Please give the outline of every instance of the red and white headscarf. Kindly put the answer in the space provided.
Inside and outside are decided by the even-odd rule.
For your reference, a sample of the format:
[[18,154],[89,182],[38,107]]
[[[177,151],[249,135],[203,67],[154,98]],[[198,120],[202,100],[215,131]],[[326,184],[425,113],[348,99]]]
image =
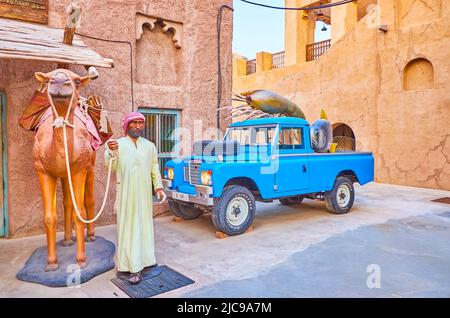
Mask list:
[[138,112],[131,112],[125,117],[122,123],[123,130],[125,135],[127,134],[128,126],[131,121],[136,120],[143,120],[145,123],[145,119],[144,115]]

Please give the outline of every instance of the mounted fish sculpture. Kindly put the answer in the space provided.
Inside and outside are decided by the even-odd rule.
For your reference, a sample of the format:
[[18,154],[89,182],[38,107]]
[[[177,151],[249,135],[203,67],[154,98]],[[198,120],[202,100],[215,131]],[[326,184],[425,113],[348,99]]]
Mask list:
[[[278,117],[282,116],[306,119],[305,115],[299,106],[286,98],[268,90],[254,90],[234,95],[233,101],[245,102],[246,103],[238,106],[230,106],[219,108],[219,110],[231,109],[231,115],[227,119],[243,116],[247,116],[244,120],[259,118]],[[311,143],[315,152],[322,153],[329,152],[331,147],[332,137],[332,128],[330,123],[324,110],[322,108],[320,119],[315,122],[311,127]]]
[[312,124],[310,128],[311,144],[315,152],[320,153],[325,153],[330,151],[333,136],[332,131],[332,127],[324,110],[322,108],[320,118]]
[[246,103],[238,106],[229,106],[220,108],[219,110],[227,109],[231,109],[231,115],[227,119],[245,115],[247,116],[244,120],[250,119],[272,117],[277,117],[281,116],[294,117],[306,119],[305,115],[299,106],[286,98],[268,90],[254,90],[238,94],[233,94],[235,98],[231,99],[235,101],[244,102]]

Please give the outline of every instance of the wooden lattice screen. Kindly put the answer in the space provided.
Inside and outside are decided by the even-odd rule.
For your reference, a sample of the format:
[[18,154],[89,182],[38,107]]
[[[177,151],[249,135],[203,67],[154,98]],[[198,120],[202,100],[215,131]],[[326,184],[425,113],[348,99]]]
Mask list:
[[307,45],[306,48],[306,60],[309,61],[317,60],[322,55],[331,47],[331,40],[329,39],[330,40],[326,40]]

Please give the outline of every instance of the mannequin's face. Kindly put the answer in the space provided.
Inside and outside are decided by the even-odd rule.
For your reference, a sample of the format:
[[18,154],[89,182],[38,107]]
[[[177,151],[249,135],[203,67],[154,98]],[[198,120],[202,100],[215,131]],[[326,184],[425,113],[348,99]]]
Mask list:
[[142,120],[133,120],[128,124],[128,128],[127,132],[130,137],[135,138],[142,137],[144,129],[144,121]]

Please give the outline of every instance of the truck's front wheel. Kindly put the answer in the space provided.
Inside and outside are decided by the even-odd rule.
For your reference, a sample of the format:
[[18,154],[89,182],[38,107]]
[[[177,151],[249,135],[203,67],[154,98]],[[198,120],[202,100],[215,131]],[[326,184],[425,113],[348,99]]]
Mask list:
[[331,191],[325,193],[324,197],[327,209],[332,213],[337,214],[344,214],[350,211],[353,205],[354,201],[355,194],[352,180],[344,176],[342,176],[337,178]]
[[179,217],[184,220],[190,220],[195,219],[200,216],[203,212],[200,208],[197,208],[192,204],[187,203],[187,204],[180,203],[176,201],[171,198],[168,198],[168,203],[169,207],[175,215]]
[[225,187],[221,196],[216,202],[212,209],[212,220],[217,230],[221,231],[230,236],[242,234],[250,227],[254,219],[256,207],[255,204],[255,200],[251,192],[244,187],[235,185]]

